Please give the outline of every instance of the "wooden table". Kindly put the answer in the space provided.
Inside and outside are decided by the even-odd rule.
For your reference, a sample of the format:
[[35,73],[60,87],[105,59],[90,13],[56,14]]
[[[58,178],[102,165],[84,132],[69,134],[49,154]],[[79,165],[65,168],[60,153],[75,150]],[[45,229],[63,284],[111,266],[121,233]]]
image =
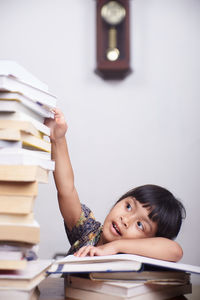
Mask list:
[[[65,299],[64,292],[64,279],[62,278],[48,278],[42,282],[39,286],[40,294],[39,300],[63,300]],[[192,294],[189,294],[185,296],[180,296],[169,300],[200,300],[200,286],[193,286],[193,290]],[[86,299],[80,299],[83,300],[88,300]],[[70,298],[66,298],[69,300],[70,300]]]

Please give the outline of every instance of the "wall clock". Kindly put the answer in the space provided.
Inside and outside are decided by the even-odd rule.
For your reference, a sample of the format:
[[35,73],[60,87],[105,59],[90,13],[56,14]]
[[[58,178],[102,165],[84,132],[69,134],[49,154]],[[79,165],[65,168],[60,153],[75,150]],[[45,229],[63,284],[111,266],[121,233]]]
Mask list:
[[96,41],[96,46],[97,64],[96,73],[105,79],[122,79],[126,77],[131,72],[130,63],[130,33],[129,6],[129,0],[119,0],[115,1],[105,0],[96,0],[96,18],[97,22],[96,27],[96,32],[97,36]]

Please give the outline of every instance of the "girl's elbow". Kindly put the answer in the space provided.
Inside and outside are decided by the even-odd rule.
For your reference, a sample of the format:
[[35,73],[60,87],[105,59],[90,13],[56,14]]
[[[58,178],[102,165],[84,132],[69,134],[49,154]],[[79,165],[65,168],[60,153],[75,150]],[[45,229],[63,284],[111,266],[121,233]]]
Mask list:
[[174,258],[173,260],[174,262],[178,262],[183,256],[183,251],[181,247],[178,243],[174,242],[173,253]]

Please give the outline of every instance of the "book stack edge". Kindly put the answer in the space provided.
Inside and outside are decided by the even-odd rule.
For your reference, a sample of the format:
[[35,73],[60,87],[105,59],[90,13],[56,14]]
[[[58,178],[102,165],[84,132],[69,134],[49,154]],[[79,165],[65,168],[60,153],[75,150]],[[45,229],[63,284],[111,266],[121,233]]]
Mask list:
[[[51,159],[51,144],[49,138],[50,134],[50,130],[44,123],[45,118],[54,118],[52,108],[56,107],[56,98],[48,92],[48,87],[14,61],[5,61],[0,61],[0,298],[5,296],[5,299],[14,299],[14,295],[19,299],[37,299],[38,295],[36,288],[40,281],[44,279],[46,275],[45,271],[51,262],[44,262],[37,259],[37,255],[40,239],[40,224],[35,220],[34,213],[34,206],[35,200],[38,194],[38,183],[47,183],[49,172],[54,170],[55,163]],[[29,287],[25,286],[20,278],[25,276],[32,269],[37,277],[37,271],[43,273],[37,280],[33,280]]]

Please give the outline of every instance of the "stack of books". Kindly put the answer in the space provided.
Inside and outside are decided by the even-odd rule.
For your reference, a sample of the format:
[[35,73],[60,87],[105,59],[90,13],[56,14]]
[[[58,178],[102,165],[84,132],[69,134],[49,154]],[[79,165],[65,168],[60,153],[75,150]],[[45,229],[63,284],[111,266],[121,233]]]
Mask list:
[[[35,219],[33,211],[34,207],[34,202],[38,193],[38,183],[47,183],[49,171],[53,171],[55,162],[51,160],[51,145],[49,140],[50,130],[44,123],[45,118],[53,118],[54,115],[51,110],[56,107],[56,98],[48,92],[48,87],[19,65],[13,61],[0,61],[0,283],[0,297],[5,294],[6,287],[10,288],[10,284],[20,290],[23,285],[13,285],[14,277],[18,278],[23,277],[30,268],[29,261],[37,258],[37,251],[40,239],[40,226]],[[38,261],[32,261],[31,268],[36,263],[38,267]],[[46,266],[41,268],[45,270]]]
[[27,266],[24,270],[10,271],[9,272],[5,270],[0,272],[0,299],[11,300],[15,299],[20,300],[37,300],[40,293],[38,287],[39,283],[46,278],[46,272],[52,263],[51,260],[33,260],[27,262]]
[[63,274],[65,285],[65,297],[70,299],[107,300],[160,300],[169,299],[178,296],[188,294],[192,292],[192,287],[190,277],[190,273],[195,273],[200,274],[200,267],[186,264],[169,262],[135,255],[125,254],[118,254],[116,255],[88,257],[78,257],[71,255],[55,261],[47,272],[50,274]]

